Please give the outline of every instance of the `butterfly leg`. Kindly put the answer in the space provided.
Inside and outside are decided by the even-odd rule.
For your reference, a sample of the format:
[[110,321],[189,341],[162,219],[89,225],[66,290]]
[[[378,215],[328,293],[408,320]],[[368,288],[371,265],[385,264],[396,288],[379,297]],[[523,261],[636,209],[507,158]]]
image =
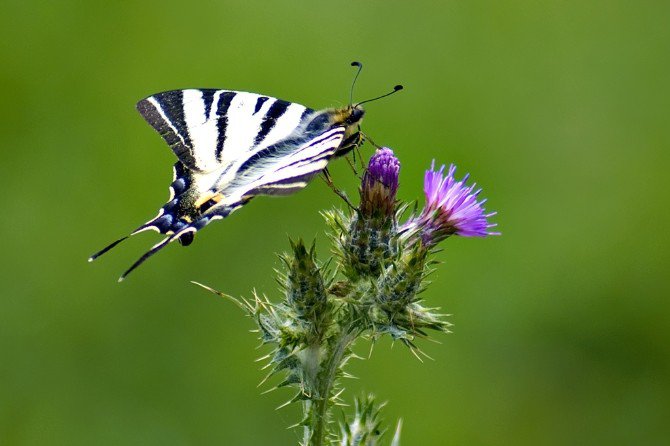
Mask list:
[[356,176],[359,176],[359,174],[355,164],[356,160],[356,152],[353,152],[353,157],[354,159],[352,163],[352,161],[348,156],[346,157],[345,158],[348,164]]
[[353,210],[357,211],[358,210],[351,202],[344,192],[343,192],[336,187],[333,182],[329,172],[327,168],[322,171],[324,180],[334,193],[344,200],[347,205]]
[[356,147],[354,153],[358,155],[358,157],[360,164],[360,166],[364,171],[366,167],[361,154],[360,151],[359,147]]
[[368,139],[367,135],[366,135],[361,131],[359,125],[359,131],[357,134],[358,140],[354,147],[353,154],[354,152],[354,163],[356,160],[356,155],[358,155],[359,162],[362,169],[365,170],[365,164],[362,156],[360,152],[360,148]]
[[334,155],[335,157],[339,157],[347,155],[350,152],[364,143],[365,137],[362,132],[358,131],[357,133],[351,135],[342,142],[337,150]]

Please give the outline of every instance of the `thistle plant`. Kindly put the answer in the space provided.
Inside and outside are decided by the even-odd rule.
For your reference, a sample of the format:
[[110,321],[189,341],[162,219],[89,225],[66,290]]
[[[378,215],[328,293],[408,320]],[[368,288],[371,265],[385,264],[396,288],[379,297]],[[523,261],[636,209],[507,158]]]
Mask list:
[[[279,374],[281,381],[274,388],[292,388],[293,392],[286,405],[294,403],[302,406],[302,418],[295,425],[302,430],[302,446],[319,446],[327,444],[380,446],[385,431],[380,414],[381,405],[371,396],[361,397],[354,402],[354,413],[335,423],[334,406],[344,405],[342,379],[348,376],[345,369],[349,360],[356,357],[353,348],[356,341],[373,342],[386,335],[405,344],[418,358],[423,354],[416,341],[428,336],[429,331],[449,332],[450,324],[437,308],[427,306],[420,296],[429,283],[426,279],[437,263],[433,257],[438,245],[451,236],[480,237],[499,234],[489,230],[496,225],[488,222],[495,213],[486,213],[474,185],[466,186],[468,175],[459,181],[455,179],[455,167],[435,169],[434,162],[424,179],[425,205],[421,211],[416,211],[401,223],[408,206],[398,200],[400,163],[390,148],[381,148],[371,157],[361,181],[359,206],[345,211],[336,209],[323,213],[333,245],[333,259],[323,262],[318,260],[314,243],[308,246],[301,240],[291,241],[289,253],[280,256],[283,266],[277,277],[283,297],[278,303],[255,293],[251,299],[232,297],[208,287],[203,287],[236,303],[254,320],[262,343],[273,347],[265,357],[269,371],[266,379]],[[393,436],[387,444],[400,445],[400,426],[399,422]]]

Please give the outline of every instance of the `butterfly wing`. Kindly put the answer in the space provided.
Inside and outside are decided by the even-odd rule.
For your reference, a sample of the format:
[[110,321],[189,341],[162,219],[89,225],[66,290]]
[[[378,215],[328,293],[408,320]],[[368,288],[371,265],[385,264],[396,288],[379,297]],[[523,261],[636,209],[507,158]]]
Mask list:
[[169,91],[153,95],[140,101],[137,105],[137,109],[144,118],[164,139],[179,159],[187,168],[200,172],[211,172],[219,169],[253,149],[266,147],[288,137],[313,110],[307,108],[302,105],[252,93],[225,90],[203,89],[186,89]]
[[[121,276],[120,281],[149,258],[173,241],[186,239],[190,242],[197,231],[213,221],[224,218],[257,195],[284,195],[293,193],[305,187],[310,179],[325,168],[329,160],[336,152],[343,140],[345,131],[344,127],[336,127],[296,146],[297,141],[283,141],[267,148],[251,161],[242,165],[234,182],[229,184],[215,195],[219,200],[211,198],[200,206],[200,214],[187,224],[183,218],[168,231],[158,231],[170,234],[141,257]],[[170,213],[161,213],[155,220],[148,223],[158,228],[160,220],[174,222],[173,217],[167,217]]]
[[311,139],[304,142],[298,141],[287,141],[269,147],[258,152],[251,158],[241,165],[234,181],[225,188],[222,193],[229,196],[284,195],[292,193],[306,186],[307,182],[315,175],[322,171],[333,156],[342,142],[345,131],[344,127],[338,126],[318,134]]
[[[314,125],[308,132],[306,123],[315,112],[301,105],[258,94],[225,90],[190,89],[170,91],[151,96],[139,102],[138,109],[141,113],[173,149],[179,160],[174,166],[173,182],[170,186],[170,199],[160,210],[156,217],[138,228],[133,234],[147,230],[155,230],[163,234],[177,233],[200,217],[208,208],[222,200],[221,190],[230,183],[239,180],[240,170],[243,166],[261,158],[281,147],[289,153],[310,136]],[[231,197],[226,191],[225,196],[227,205],[234,208],[242,196]],[[185,245],[191,239],[179,239]],[[315,129],[322,133],[323,128]]]
[[[190,244],[195,233],[210,222],[225,217],[257,195],[285,195],[303,188],[312,177],[322,170],[341,144],[345,131],[343,126],[330,124],[327,115],[297,104],[258,94],[226,90],[191,89],[170,91],[153,95],[140,101],[137,106],[139,112],[170,146],[178,159],[173,168],[174,174],[170,189],[170,199],[159,211],[156,217],[137,228],[131,235],[148,230],[154,230],[168,236],[139,259],[121,278],[175,239],[185,245]],[[123,237],[92,256],[92,261],[127,238]]]

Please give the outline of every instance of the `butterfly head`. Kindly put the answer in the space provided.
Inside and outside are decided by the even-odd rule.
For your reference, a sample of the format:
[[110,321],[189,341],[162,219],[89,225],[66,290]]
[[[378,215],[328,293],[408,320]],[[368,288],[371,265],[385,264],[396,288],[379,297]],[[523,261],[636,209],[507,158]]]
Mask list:
[[340,125],[346,127],[348,133],[350,129],[356,129],[364,117],[365,111],[361,107],[354,105],[348,105],[350,106],[331,110],[330,119],[332,125]]
[[345,120],[345,124],[348,126],[358,125],[362,119],[365,113],[363,109],[357,106],[349,106],[347,108],[348,116]]

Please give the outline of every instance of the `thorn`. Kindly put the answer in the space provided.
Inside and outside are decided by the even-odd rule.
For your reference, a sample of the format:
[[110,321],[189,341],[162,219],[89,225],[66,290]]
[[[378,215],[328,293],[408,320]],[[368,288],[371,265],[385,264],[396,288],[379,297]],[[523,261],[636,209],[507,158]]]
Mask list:
[[334,401],[340,398],[338,397],[343,393],[345,389],[343,388],[342,388],[337,393],[330,398]]
[[276,387],[273,387],[269,389],[262,392],[261,391],[261,395],[265,395],[275,390],[277,390],[278,387],[274,386]]
[[373,338],[373,340],[370,345],[370,349],[368,355],[368,361],[372,356],[374,347],[376,343]]
[[429,360],[434,361],[434,358],[433,358],[421,350],[418,350],[418,353]]
[[400,446],[400,438],[402,426],[402,419],[401,417],[398,421],[394,436],[392,441],[391,446]]
[[284,403],[279,406],[276,407],[275,410],[279,410],[284,408],[291,404],[292,401],[288,400],[290,401],[288,401]]
[[410,346],[410,350],[413,355],[422,363],[424,362],[420,355],[415,351],[418,350],[416,347]]
[[279,410],[289,405],[302,399],[301,394],[302,396],[302,392],[299,392],[297,395],[290,400],[277,407],[276,410]]
[[192,281],[190,282],[205,289],[212,293],[230,300],[241,308],[244,312],[251,312],[251,307],[245,305],[246,301],[244,303],[238,299],[232,296],[228,295],[196,281]]
[[269,378],[275,373],[272,372],[268,374],[261,380],[261,381],[257,386],[257,388],[261,386],[266,383]]

